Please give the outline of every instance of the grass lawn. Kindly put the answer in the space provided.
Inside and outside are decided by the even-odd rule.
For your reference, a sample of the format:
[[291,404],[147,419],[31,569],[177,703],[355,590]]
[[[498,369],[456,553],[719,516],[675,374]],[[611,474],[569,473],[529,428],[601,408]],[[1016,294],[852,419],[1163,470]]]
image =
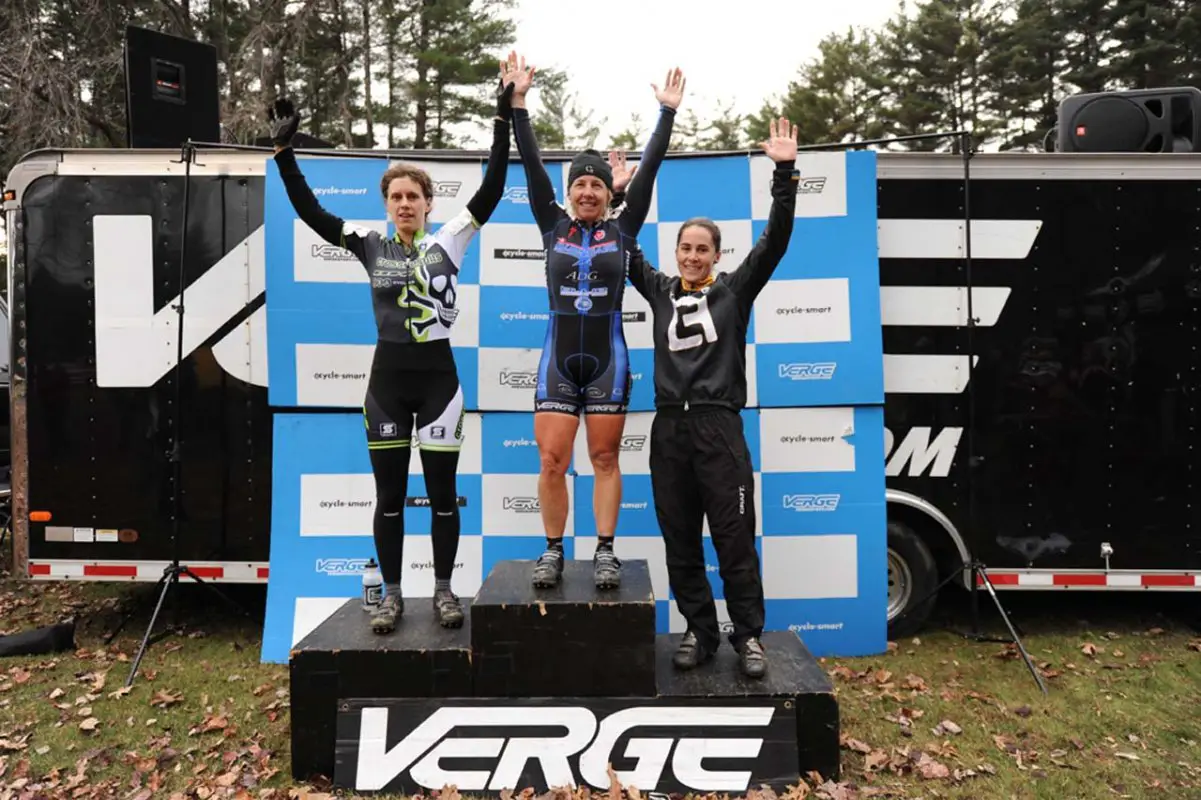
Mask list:
[[[971,642],[935,626],[918,637],[893,643],[880,657],[826,660],[841,699],[844,774],[840,784],[813,782],[792,791],[788,797],[1025,798],[1201,797],[1201,639],[1176,610],[1196,608],[1196,596],[1066,595],[1002,595],[1051,691],[1044,699],[1016,651],[1006,644]],[[338,794],[323,786],[294,786],[290,778],[288,668],[258,663],[263,588],[232,587],[258,618],[252,621],[231,615],[202,589],[184,584],[173,591],[183,629],[152,646],[130,691],[123,687],[155,599],[154,587],[105,584],[31,584],[4,580],[0,585],[0,629],[10,634],[74,614],[78,621],[76,653],[0,659],[0,798],[313,798]],[[960,629],[968,625],[962,595],[952,594],[939,607]],[[981,614],[989,634],[1004,632],[990,599],[981,594]],[[140,610],[110,644],[103,639],[137,598]],[[161,619],[174,621],[170,599]]]

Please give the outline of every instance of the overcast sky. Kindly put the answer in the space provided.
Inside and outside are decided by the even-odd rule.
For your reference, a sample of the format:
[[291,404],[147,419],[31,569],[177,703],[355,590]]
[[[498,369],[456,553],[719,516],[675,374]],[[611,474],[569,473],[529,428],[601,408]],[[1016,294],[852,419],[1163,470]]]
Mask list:
[[[607,143],[609,135],[625,128],[630,114],[640,111],[648,136],[657,108],[650,82],[662,84],[668,68],[678,66],[687,78],[686,93],[681,109],[694,108],[703,119],[733,98],[736,112],[757,113],[765,99],[782,94],[802,63],[816,56],[818,42],[827,35],[854,26],[879,26],[898,11],[901,0],[754,0],[743,5],[725,0],[575,0],[517,0],[514,16],[517,24],[516,49],[537,67],[550,66],[566,70],[582,105],[593,110],[595,119],[608,118],[600,143]],[[537,108],[537,76],[530,94],[531,108]]]
[[[606,144],[610,135],[626,128],[631,114],[640,112],[646,138],[653,125],[657,106],[649,83],[662,83],[668,69],[679,66],[688,80],[681,110],[694,109],[703,119],[733,99],[736,113],[757,113],[765,99],[781,95],[802,64],[816,55],[818,42],[826,35],[855,26],[878,26],[897,12],[900,0],[760,0],[744,6],[710,0],[519,0],[513,13],[517,27],[516,49],[536,67],[555,67],[566,70],[583,107],[593,109],[594,119],[608,118],[599,143]],[[529,97],[532,110],[538,109],[537,79]],[[0,247],[4,244],[4,228],[0,224]],[[486,148],[487,133],[477,143]]]

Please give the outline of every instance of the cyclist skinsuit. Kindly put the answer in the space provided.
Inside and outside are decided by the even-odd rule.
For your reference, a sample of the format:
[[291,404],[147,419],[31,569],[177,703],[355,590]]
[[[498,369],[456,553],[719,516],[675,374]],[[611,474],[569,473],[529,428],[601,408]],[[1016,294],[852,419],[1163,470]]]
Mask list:
[[[555,411],[578,415],[582,410],[597,414],[621,414],[627,412],[631,379],[621,311],[629,253],[648,214],[657,170],[668,148],[675,110],[662,106],[659,121],[626,192],[625,205],[616,218],[587,223],[572,218],[556,200],[555,191],[542,161],[526,108],[513,109],[515,141],[525,169],[531,208],[541,233],[545,250],[550,315],[538,375],[534,411]],[[611,169],[598,152],[586,151],[573,159],[567,185],[584,174],[600,177],[612,192]]]
[[764,627],[764,595],[755,540],[756,517],[753,469],[740,414],[747,400],[746,333],[753,304],[785,254],[793,234],[798,176],[794,161],[776,162],[771,187],[773,201],[768,222],[757,243],[739,266],[730,272],[712,273],[702,285],[693,286],[648,265],[640,251],[632,254],[629,271],[630,284],[649,302],[653,318],[655,415],[651,430],[650,465],[654,505],[663,538],[671,593],[688,627],[674,662],[686,670],[710,659],[720,643],[719,622],[704,559],[703,521],[707,517],[733,631],[728,638],[741,657],[741,668],[748,677],[762,677],[767,666],[759,638]]
[[403,558],[404,516],[414,422],[432,517],[431,530],[435,576],[434,607],[444,627],[462,626],[463,608],[449,587],[460,534],[456,473],[463,432],[464,401],[449,338],[457,313],[458,274],[465,250],[502,198],[509,157],[509,109],[494,121],[494,138],[482,184],[463,210],[433,233],[419,230],[411,248],[395,236],[387,239],[375,231],[345,221],[321,208],[301,173],[290,147],[274,156],[289,197],[299,217],[325,241],[351,251],[368,271],[378,335],[363,409],[367,442],[376,483],[374,537],[386,594],[371,626],[380,633],[391,631],[404,608],[400,588]]
[[[515,141],[525,170],[531,209],[541,233],[546,256],[546,271],[550,316],[539,367],[534,412],[624,414],[628,408],[631,379],[627,346],[623,332],[622,301],[630,252],[637,247],[636,238],[648,214],[657,171],[668,147],[676,110],[662,105],[659,119],[625,195],[624,205],[613,218],[587,222],[572,218],[556,200],[555,192],[540,155],[526,108],[513,108]],[[600,531],[593,565],[597,585],[606,588],[616,586],[621,564],[612,551],[613,532]],[[562,540],[547,537],[547,548],[534,565],[533,582],[537,588],[557,585],[563,568]],[[583,174],[597,176],[613,192],[611,169],[598,152],[591,149],[577,155],[570,165],[567,187]]]

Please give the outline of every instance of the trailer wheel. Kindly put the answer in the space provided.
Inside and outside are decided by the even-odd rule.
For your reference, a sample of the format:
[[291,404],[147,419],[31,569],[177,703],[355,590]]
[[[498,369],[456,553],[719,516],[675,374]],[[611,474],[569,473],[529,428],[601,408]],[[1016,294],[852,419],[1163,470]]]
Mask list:
[[921,628],[931,613],[937,598],[931,594],[938,582],[938,569],[931,550],[914,530],[904,523],[890,520],[888,524],[888,635],[891,640],[913,634]]

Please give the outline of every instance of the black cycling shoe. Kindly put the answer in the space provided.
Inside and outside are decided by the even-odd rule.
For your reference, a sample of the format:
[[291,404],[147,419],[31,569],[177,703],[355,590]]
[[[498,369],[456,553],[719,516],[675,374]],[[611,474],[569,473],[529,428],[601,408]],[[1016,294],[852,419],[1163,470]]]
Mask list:
[[701,646],[695,633],[688,631],[684,636],[673,657],[673,663],[678,670],[690,670],[711,660],[715,654],[715,650]]
[[562,575],[564,566],[562,550],[557,548],[547,548],[534,565],[532,580],[533,586],[537,588],[552,588],[558,585]]
[[620,572],[622,565],[621,561],[616,557],[612,549],[607,547],[598,549],[594,555],[594,581],[597,589],[617,589],[620,585]]
[[761,678],[765,675],[767,668],[766,656],[762,645],[757,638],[752,637],[743,644],[739,652],[741,670],[748,678]]
[[451,590],[441,590],[435,592],[433,599],[433,605],[441,626],[447,628],[458,628],[462,626],[464,621],[464,614],[460,600]]

